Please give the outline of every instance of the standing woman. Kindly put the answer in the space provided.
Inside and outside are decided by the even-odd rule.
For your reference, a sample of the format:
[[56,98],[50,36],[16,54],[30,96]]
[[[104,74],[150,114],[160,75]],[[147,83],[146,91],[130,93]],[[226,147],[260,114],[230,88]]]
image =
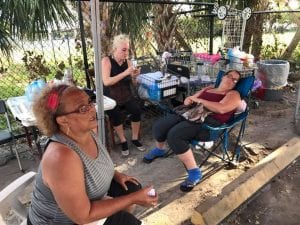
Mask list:
[[40,163],[33,192],[27,223],[29,225],[64,225],[87,224],[105,218],[104,225],[140,225],[141,221],[128,212],[136,204],[148,206],[157,204],[157,196],[151,197],[147,194],[152,187],[142,188],[136,178],[115,171],[113,163],[107,151],[99,142],[97,134],[97,123],[95,106],[84,91],[74,86],[61,85],[46,87],[33,104],[33,109],[37,125],[42,132],[50,138],[45,147],[45,152]]
[[108,96],[116,101],[117,105],[114,109],[107,111],[107,113],[122,144],[122,156],[129,156],[129,150],[127,141],[125,137],[124,132],[121,109],[125,109],[130,115],[132,134],[132,143],[139,151],[144,151],[145,147],[139,142],[138,138],[140,129],[141,113],[141,109],[135,99],[131,90],[131,85],[136,83],[136,78],[140,73],[140,69],[134,67],[128,58],[129,46],[129,36],[121,34],[114,37],[111,55],[107,56],[102,59],[102,76],[104,87],[104,95]]

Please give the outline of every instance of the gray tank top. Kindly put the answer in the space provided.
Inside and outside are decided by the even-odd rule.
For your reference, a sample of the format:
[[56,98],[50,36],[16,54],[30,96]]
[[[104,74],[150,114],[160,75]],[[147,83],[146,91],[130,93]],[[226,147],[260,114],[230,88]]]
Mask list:
[[[98,150],[98,154],[96,159],[93,159],[83,152],[80,148],[74,141],[63,135],[57,134],[50,138],[51,141],[55,141],[66,145],[78,154],[82,162],[84,170],[85,184],[88,197],[91,201],[100,199],[108,192],[114,173],[114,165],[107,151],[98,141],[94,132],[90,132],[97,144]],[[40,165],[36,178],[35,187],[34,187],[31,205],[29,209],[29,219],[33,225],[57,225],[74,224],[62,211],[57,204],[51,191],[43,182],[41,166]]]

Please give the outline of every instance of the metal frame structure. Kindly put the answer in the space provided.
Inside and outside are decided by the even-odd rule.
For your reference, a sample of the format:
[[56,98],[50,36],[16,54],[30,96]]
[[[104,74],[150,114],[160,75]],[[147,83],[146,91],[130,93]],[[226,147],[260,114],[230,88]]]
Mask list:
[[225,18],[223,22],[222,41],[222,46],[226,47],[227,48],[233,48],[237,46],[239,46],[241,51],[242,49],[244,36],[247,19],[245,19],[242,15],[242,11],[235,9],[229,9],[228,14]]
[[[100,63],[101,59],[101,41],[100,22],[98,18],[100,17],[99,6],[99,2],[115,2],[134,3],[138,3],[169,4],[174,4],[179,5],[177,4],[192,5],[202,5],[214,8],[215,4],[213,3],[201,2],[179,1],[152,0],[147,1],[137,0],[116,0],[112,1],[102,0],[80,0],[83,1],[89,1],[91,5],[92,35],[93,33],[93,44],[95,49],[94,54],[95,75],[96,85],[96,98],[98,109],[98,115],[99,139],[105,144],[104,113],[103,102],[103,92],[101,76],[101,67]],[[212,42],[213,32],[210,32],[210,37],[211,39],[209,48],[209,52],[212,54],[213,43]],[[213,31],[213,27],[215,14],[208,15],[202,15],[211,17],[210,25],[211,25]],[[241,37],[243,37],[245,28],[245,22],[244,22],[241,29]],[[253,12],[254,14],[259,13],[274,13],[273,11],[267,12],[269,11],[262,12],[256,11],[258,12]],[[243,43],[242,40],[239,45],[242,47]],[[232,13],[239,14],[237,11]],[[299,12],[297,9],[295,12]]]
[[[99,0],[90,0],[91,8],[92,33],[93,37],[94,55],[94,63],[96,87],[96,94],[98,127],[98,131],[99,139],[105,147],[105,130],[104,119],[105,119],[103,103],[103,85],[101,77],[101,70],[102,72],[100,61],[101,63],[101,39],[100,22],[98,18],[100,18],[99,2],[109,2],[111,1]],[[195,5],[199,5],[214,6],[214,3],[198,2],[188,2],[178,1],[174,2],[159,0],[151,0],[146,2],[139,0],[116,0],[112,2],[136,3],[146,3],[169,4],[180,4]],[[210,43],[210,49],[212,49],[212,43]],[[212,18],[212,24],[213,22],[213,16]]]

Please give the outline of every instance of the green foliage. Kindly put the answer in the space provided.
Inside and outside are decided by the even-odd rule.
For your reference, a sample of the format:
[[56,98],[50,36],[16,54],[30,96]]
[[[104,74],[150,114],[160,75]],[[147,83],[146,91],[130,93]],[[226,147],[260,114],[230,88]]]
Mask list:
[[23,95],[24,93],[25,88],[28,83],[28,73],[24,65],[22,64],[12,63],[6,66],[5,64],[6,70],[1,74],[0,75],[0,99],[7,99],[8,97],[15,96]]
[[63,72],[66,67],[65,63],[66,62],[62,61],[58,64],[55,74],[54,78],[60,80],[62,79],[64,74],[63,73]]
[[300,65],[300,47],[299,43],[296,49],[295,49],[292,56],[292,60],[296,62],[298,62],[299,67]]
[[50,73],[50,69],[46,66],[46,61],[44,60],[42,55],[34,53],[33,51],[25,51],[24,56],[22,59],[28,72],[28,77],[30,81],[40,78],[44,78]]
[[135,41],[139,39],[141,41],[142,41],[141,36],[141,32],[143,32],[142,28],[144,24],[148,22],[147,17],[148,14],[151,8],[151,4],[131,3],[132,4],[122,3],[113,3],[111,10],[110,16],[110,23],[109,25],[111,28],[112,33],[124,33],[129,34],[131,39]]
[[[180,18],[180,19],[178,27],[179,27],[180,33],[184,38],[184,39],[189,45],[193,46],[197,49],[206,49],[208,52],[209,34],[210,30],[209,19],[208,17],[186,17],[188,16]],[[216,21],[215,23],[214,32],[214,37],[223,35],[222,34],[222,25],[220,21]]]
[[0,54],[2,51],[2,54],[6,56],[10,56],[12,48],[12,45],[13,41],[8,32],[3,22],[1,20],[0,22]]
[[[76,51],[72,58],[74,63],[74,65],[76,68],[84,70],[84,63],[83,59],[82,48],[81,43],[77,42],[76,43],[76,48],[75,46]],[[87,59],[89,67],[89,68],[93,68],[94,66],[94,52],[93,47],[91,44],[87,43],[86,47]]]
[[300,45],[299,43],[296,49],[295,49],[293,53],[290,61],[291,63],[290,62],[291,67],[291,71],[300,71]]
[[279,42],[278,37],[274,34],[273,33],[274,43],[275,44],[268,44],[262,47],[261,54],[261,58],[266,59],[280,59],[282,55],[282,54],[287,46],[285,43],[283,43]]
[[66,1],[46,0],[32,0],[28,1],[20,0],[2,0],[0,4],[1,8],[1,19],[5,25],[6,24],[9,31],[10,36],[16,36],[22,38],[27,37],[32,40],[38,38],[45,36],[47,36],[49,27],[54,28],[60,28],[62,24],[70,25],[75,19],[67,2]]

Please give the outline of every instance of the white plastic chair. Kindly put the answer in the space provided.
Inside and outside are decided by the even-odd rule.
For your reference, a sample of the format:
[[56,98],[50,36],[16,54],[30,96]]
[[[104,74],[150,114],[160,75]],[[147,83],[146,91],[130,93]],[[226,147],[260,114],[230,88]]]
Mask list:
[[5,217],[9,211],[10,209],[14,211],[21,221],[20,225],[26,225],[27,223],[27,215],[28,211],[26,206],[19,200],[19,197],[22,197],[24,194],[25,188],[31,184],[34,181],[36,173],[32,171],[23,175],[15,180],[6,187],[0,192],[0,224],[3,225],[7,224],[8,225],[6,221],[5,222]]

